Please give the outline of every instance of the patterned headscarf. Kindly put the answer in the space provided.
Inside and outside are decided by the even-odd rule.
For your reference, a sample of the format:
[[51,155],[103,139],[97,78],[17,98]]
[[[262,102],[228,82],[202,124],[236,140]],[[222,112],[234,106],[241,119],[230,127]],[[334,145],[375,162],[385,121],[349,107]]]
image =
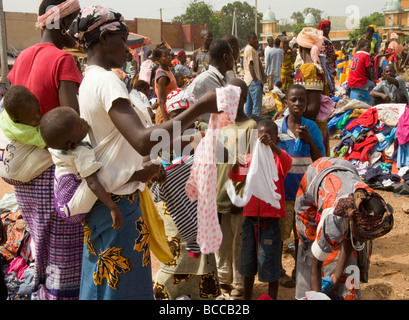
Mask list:
[[[381,196],[374,192],[369,192],[363,189],[359,189],[347,197],[339,200],[334,212],[335,215],[350,219],[352,231],[355,238],[361,243],[367,240],[372,240],[388,233],[393,228],[393,210],[391,206],[385,203],[385,202]],[[383,214],[376,214],[373,212],[369,212],[365,210],[364,203],[373,198],[378,198],[384,207],[385,210]]]
[[54,6],[49,10],[47,11],[42,15],[37,18],[36,28],[42,28],[49,24],[59,20],[81,9],[80,5],[78,0],[67,0],[58,5]]
[[298,44],[300,47],[309,48],[311,49],[311,57],[315,63],[320,64],[319,54],[321,49],[322,44],[324,40],[323,33],[323,31],[315,28],[310,27],[306,27],[302,29],[302,30],[298,35],[296,39]]
[[69,34],[75,39],[78,44],[86,49],[99,40],[100,34],[105,30],[112,32],[128,32],[124,17],[120,13],[108,8],[98,5],[87,7],[82,10],[72,24],[69,30]]

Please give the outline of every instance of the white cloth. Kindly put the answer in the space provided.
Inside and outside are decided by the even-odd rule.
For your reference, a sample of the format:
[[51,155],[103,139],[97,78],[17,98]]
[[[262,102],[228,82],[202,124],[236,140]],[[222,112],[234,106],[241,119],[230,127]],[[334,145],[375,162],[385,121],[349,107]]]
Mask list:
[[53,165],[52,159],[49,152],[45,149],[42,149],[32,145],[28,145],[18,141],[12,140],[6,136],[2,130],[0,130],[0,176],[4,178],[18,181],[26,183],[34,179],[46,170]]
[[98,66],[88,66],[85,70],[85,76],[80,86],[79,93],[79,102],[81,115],[88,123],[93,130],[89,135],[91,144],[94,149],[97,161],[101,162],[103,165],[98,173],[107,178],[106,183],[107,192],[111,192],[118,195],[123,195],[133,193],[138,189],[143,191],[145,187],[145,183],[133,182],[127,183],[133,174],[137,171],[142,169],[143,158],[125,139],[115,126],[110,118],[108,113],[114,101],[118,99],[123,99],[130,100],[127,88],[124,83],[112,72],[104,69]]
[[152,120],[148,111],[148,108],[151,108],[149,101],[145,94],[144,94],[139,91],[134,89],[130,93],[130,99],[133,105],[135,110],[142,121],[144,123],[145,127],[148,127],[153,126]]
[[237,195],[235,191],[235,188],[231,180],[226,181],[226,190],[233,204],[238,207],[244,207],[250,200],[252,196],[254,196],[259,199],[280,210],[280,203],[281,195],[276,192],[277,188],[274,182],[278,181],[278,172],[275,164],[274,155],[270,147],[264,144],[259,140],[257,140],[252,159],[246,179],[246,184],[244,189],[243,196]]
[[[49,148],[49,151],[56,166],[54,184],[54,194],[56,209],[60,216],[67,219],[80,214],[84,214],[89,212],[97,200],[97,196],[92,192],[84,178],[88,177],[98,171],[103,165],[96,160],[94,151],[90,145],[80,144],[75,149],[66,151]],[[61,178],[70,179],[71,183],[67,186],[67,180],[61,180]],[[82,180],[76,188],[74,180],[78,181]],[[107,185],[101,181],[100,177],[98,177],[104,187]]]

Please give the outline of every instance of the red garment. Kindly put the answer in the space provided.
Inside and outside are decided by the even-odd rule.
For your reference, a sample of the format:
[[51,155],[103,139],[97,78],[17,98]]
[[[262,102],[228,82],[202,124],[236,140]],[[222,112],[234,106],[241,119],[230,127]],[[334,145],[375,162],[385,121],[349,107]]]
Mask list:
[[82,80],[82,76],[75,63],[73,56],[69,53],[59,49],[53,43],[40,43],[26,49],[18,56],[14,65],[8,77],[13,85],[22,85],[28,88],[39,100],[41,113],[44,114],[48,111],[60,105],[59,96],[59,89],[60,81],[71,81],[80,84]]
[[378,142],[378,138],[375,136],[370,136],[372,137],[367,137],[363,142],[355,144],[351,153],[345,156],[345,160],[356,159],[360,160],[362,162],[370,161],[369,154],[371,154],[372,147]]
[[361,125],[369,129],[370,129],[377,124],[378,120],[378,113],[376,108],[368,108],[366,112],[362,114],[357,118],[352,121],[346,126],[346,130],[349,131],[356,126]]
[[359,51],[351,58],[351,64],[348,79],[348,86],[352,88],[356,87],[365,86],[368,80],[367,71],[367,67],[371,66],[370,57],[369,53],[364,51]]
[[[280,209],[271,206],[265,202],[256,198],[255,196],[252,196],[250,200],[247,204],[243,209],[243,216],[252,217],[272,217],[282,218],[286,217],[285,204],[284,180],[288,172],[292,166],[292,159],[286,151],[282,150],[280,156],[274,154],[275,164],[276,165],[279,179],[275,183],[277,188],[276,192],[281,195],[280,204]],[[229,177],[232,181],[236,182],[240,182],[245,178],[246,174],[241,169],[236,175],[230,169]],[[249,167],[252,159],[252,155],[249,155],[247,162],[247,167]]]

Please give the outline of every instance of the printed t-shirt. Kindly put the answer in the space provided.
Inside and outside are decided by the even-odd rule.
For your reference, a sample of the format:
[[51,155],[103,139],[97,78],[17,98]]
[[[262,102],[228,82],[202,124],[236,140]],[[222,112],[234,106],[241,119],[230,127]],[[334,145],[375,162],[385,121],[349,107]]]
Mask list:
[[23,50],[16,60],[16,64],[12,69],[8,77],[13,86],[20,85],[27,87],[37,98],[40,104],[40,110],[43,115],[48,111],[60,105],[59,96],[59,87],[61,81],[71,81],[80,84],[82,80],[82,76],[75,63],[73,56],[69,53],[58,49],[54,44],[48,43],[40,43]]
[[367,68],[371,65],[369,53],[363,51],[359,51],[352,57],[348,81],[348,85],[353,88],[355,87],[366,86],[368,79],[367,72]]

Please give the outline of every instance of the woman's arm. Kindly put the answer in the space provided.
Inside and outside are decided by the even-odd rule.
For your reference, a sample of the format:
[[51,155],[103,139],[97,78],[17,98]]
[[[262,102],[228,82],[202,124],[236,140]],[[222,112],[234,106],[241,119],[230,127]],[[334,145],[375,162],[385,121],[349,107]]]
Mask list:
[[124,99],[118,99],[114,101],[108,113],[115,126],[136,151],[143,156],[149,156],[151,150],[158,142],[150,138],[154,130],[162,129],[166,131],[171,139],[173,139],[173,127],[175,122],[179,121],[181,125],[181,129],[182,133],[201,115],[205,113],[218,113],[217,107],[216,92],[215,90],[211,90],[201,98],[191,107],[187,109],[179,115],[159,125],[147,128],[146,129],[136,112],[133,108],[128,100]]
[[59,98],[60,106],[68,106],[74,109],[79,115],[79,105],[77,96],[78,88],[78,83],[71,81],[60,81],[59,90]]
[[312,291],[321,292],[321,270],[323,262],[324,261],[320,261],[313,256],[312,259],[310,269],[310,290]]

